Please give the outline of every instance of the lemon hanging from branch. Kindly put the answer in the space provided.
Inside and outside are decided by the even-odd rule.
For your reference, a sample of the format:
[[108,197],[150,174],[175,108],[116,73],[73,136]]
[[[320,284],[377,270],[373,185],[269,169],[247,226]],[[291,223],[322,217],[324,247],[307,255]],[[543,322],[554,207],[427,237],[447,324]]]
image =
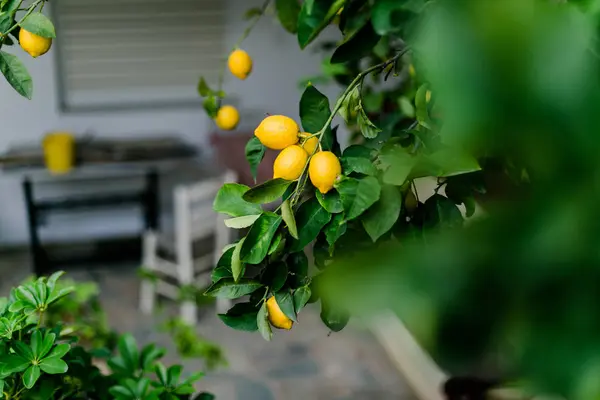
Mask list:
[[340,161],[332,152],[326,151],[322,151],[314,155],[311,159],[309,165],[309,177],[312,183],[320,192],[324,194],[330,191],[333,187],[336,180],[342,171]]
[[240,118],[238,110],[234,107],[230,105],[225,105],[220,108],[217,113],[215,120],[216,125],[223,130],[232,130],[236,128],[239,122]]
[[306,151],[309,155],[313,155],[318,149],[319,144],[319,140],[317,136],[307,137],[311,135],[308,133],[302,133],[301,132],[300,137],[304,137],[306,138],[302,144],[302,146]]
[[274,170],[274,179],[281,178],[292,181],[298,179],[301,175],[305,167],[308,160],[308,154],[303,148],[297,145],[293,145],[283,149],[274,162],[273,168]]
[[252,70],[253,64],[252,58],[250,57],[248,53],[240,49],[235,49],[230,55],[228,59],[228,67],[231,73],[239,79],[244,80],[248,77]]
[[299,138],[298,139],[299,126],[294,120],[286,116],[278,115],[266,117],[255,130],[255,136],[259,139],[262,144],[268,148],[276,150],[281,150],[298,142]]
[[21,28],[19,35],[19,42],[24,51],[33,57],[36,58],[47,53],[50,49],[52,45],[52,38],[43,37],[33,33]]
[[266,306],[267,304],[268,318],[270,323],[276,328],[288,330],[292,329],[293,321],[285,315],[279,306],[274,296],[271,296],[267,301]]

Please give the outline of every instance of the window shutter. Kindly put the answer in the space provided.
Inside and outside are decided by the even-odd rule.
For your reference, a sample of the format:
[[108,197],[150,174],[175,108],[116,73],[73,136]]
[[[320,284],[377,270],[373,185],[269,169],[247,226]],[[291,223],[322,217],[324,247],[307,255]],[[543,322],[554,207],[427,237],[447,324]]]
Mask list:
[[51,3],[53,15],[57,28],[58,74],[62,107],[67,110],[133,107],[200,102],[196,89],[199,77],[204,76],[211,82],[216,82],[224,55],[225,0],[56,0]]

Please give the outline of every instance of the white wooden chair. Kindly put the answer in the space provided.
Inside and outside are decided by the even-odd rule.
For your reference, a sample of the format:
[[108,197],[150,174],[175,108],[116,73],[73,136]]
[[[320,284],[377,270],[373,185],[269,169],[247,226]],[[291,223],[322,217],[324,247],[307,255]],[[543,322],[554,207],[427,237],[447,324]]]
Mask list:
[[[157,296],[160,295],[170,299],[178,299],[180,295],[180,288],[185,285],[193,285],[201,288],[210,285],[212,268],[217,264],[223,248],[231,242],[230,231],[224,224],[224,216],[213,211],[212,204],[218,190],[225,182],[235,182],[237,177],[234,172],[228,171],[221,176],[189,185],[179,185],[174,191],[174,231],[170,236],[152,231],[145,232],[143,239],[143,266],[159,278],[155,281],[144,279],[141,284],[140,295],[140,307],[143,313],[148,314],[153,312]],[[195,302],[185,300],[180,307],[181,318],[187,323],[195,324],[197,320],[197,306]],[[194,244],[209,238],[214,235],[214,249],[205,254],[194,254]],[[230,301],[225,299],[217,299],[217,310],[224,313],[230,306]],[[173,262],[160,255],[162,250],[172,254]]]

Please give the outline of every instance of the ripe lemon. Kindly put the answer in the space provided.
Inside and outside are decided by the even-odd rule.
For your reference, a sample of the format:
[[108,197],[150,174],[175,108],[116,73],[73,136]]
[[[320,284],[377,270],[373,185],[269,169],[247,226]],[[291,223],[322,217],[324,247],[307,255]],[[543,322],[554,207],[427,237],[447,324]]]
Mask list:
[[20,45],[23,49],[25,51],[33,57],[35,58],[40,56],[46,53],[50,50],[52,43],[52,39],[40,36],[32,33],[22,28],[21,27],[19,34],[19,41]]
[[274,172],[273,179],[281,178],[292,181],[298,179],[302,173],[308,160],[308,154],[303,148],[297,145],[293,145],[282,150],[275,160],[273,166]]
[[[318,149],[319,141],[318,137],[314,136],[307,139],[303,142],[302,146],[306,151],[309,155],[313,155]],[[307,134],[305,133],[305,135],[309,135]]]
[[281,310],[274,296],[272,296],[267,300],[267,304],[268,318],[271,324],[276,328],[290,330],[294,322],[286,316]]
[[233,130],[238,125],[240,118],[239,114],[236,108],[230,105],[225,105],[218,110],[217,115],[215,119],[216,124],[220,129],[225,130]]
[[317,152],[311,159],[309,166],[309,177],[312,183],[321,193],[325,194],[332,189],[336,179],[341,173],[341,165],[339,159],[331,152],[327,151]]
[[233,75],[242,80],[245,80],[251,72],[253,64],[252,59],[244,50],[237,49],[233,51],[230,55],[228,59],[228,65],[229,69]]
[[255,136],[260,140],[262,144],[271,149],[277,150],[281,150],[298,142],[298,134],[299,128],[296,122],[292,119],[286,116],[278,115],[274,115],[266,117],[255,130]]

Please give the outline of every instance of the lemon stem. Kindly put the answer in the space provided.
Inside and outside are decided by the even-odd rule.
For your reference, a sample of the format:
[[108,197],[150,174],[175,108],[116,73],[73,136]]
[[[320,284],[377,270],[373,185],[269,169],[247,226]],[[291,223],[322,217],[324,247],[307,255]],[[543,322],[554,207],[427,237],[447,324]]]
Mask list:
[[321,141],[325,133],[331,124],[334,118],[344,103],[345,100],[355,87],[361,84],[366,76],[373,72],[382,70],[393,63],[411,49],[406,47],[393,57],[379,64],[373,66],[359,73],[338,99],[333,110],[322,128],[318,132],[307,137],[308,138],[315,136],[318,136],[318,144],[310,155],[299,179],[297,187],[291,197],[291,205],[292,207],[297,203],[306,183],[307,177],[306,171],[312,157],[321,146]]
[[22,23],[23,23],[26,18],[36,9],[39,4],[43,4],[46,0],[38,0],[32,4],[28,9],[28,10],[24,16],[9,29],[5,32],[4,32],[2,36],[4,37],[13,31],[18,26]]

